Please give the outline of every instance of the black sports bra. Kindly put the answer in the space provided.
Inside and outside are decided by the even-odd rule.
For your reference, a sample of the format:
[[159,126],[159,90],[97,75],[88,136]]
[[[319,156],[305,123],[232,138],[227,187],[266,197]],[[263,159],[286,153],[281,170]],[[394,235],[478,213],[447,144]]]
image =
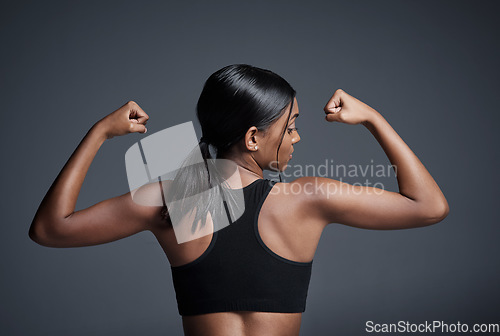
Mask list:
[[172,276],[179,314],[183,316],[218,312],[237,311],[250,311],[291,313],[304,312],[313,262],[299,262],[286,259],[271,251],[262,240],[258,231],[258,216],[265,199],[276,182],[268,179],[259,179],[244,188],[245,208],[243,215],[230,225],[214,232],[209,246],[201,256],[185,265],[171,267]]

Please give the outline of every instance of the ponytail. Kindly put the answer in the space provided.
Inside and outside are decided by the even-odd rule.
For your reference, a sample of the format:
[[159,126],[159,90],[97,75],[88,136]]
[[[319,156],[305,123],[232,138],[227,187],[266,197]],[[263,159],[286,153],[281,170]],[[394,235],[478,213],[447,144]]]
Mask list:
[[[164,199],[166,203],[162,209],[162,215],[175,229],[180,220],[194,211],[191,227],[191,236],[206,226],[209,213],[213,222],[213,232],[226,226],[230,220],[239,217],[235,215],[241,210],[242,200],[232,193],[226,181],[228,174],[232,175],[236,169],[236,164],[229,164],[229,160],[213,159],[210,150],[210,143],[206,138],[202,137],[197,147],[194,148],[183,162],[171,183]],[[176,212],[174,221],[168,210]],[[200,153],[203,160],[199,163]]]

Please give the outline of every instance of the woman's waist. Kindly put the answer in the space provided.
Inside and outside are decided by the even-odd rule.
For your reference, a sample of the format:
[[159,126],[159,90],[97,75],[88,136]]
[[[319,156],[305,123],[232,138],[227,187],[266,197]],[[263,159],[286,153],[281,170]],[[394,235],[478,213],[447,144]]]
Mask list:
[[281,313],[265,312],[243,311],[233,311],[229,312],[223,312],[186,316],[182,317],[185,336],[258,336],[262,335],[271,336],[279,336],[283,335],[292,336],[299,335],[302,313]]

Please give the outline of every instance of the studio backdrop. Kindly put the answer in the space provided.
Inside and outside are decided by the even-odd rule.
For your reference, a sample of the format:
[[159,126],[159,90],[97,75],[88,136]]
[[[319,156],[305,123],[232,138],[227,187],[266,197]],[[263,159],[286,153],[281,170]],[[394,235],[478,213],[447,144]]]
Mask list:
[[391,164],[373,136],[364,126],[325,122],[323,108],[338,87],[380,112],[427,168],[448,200],[451,212],[442,222],[426,227],[402,230],[365,230],[332,223],[324,231],[315,255],[306,310],[302,318],[301,335],[368,335],[370,325],[402,322],[415,325],[435,322],[472,325],[500,323],[499,223],[497,217],[499,92],[499,1],[214,1],[3,1],[0,13],[0,75],[2,115],[2,158],[0,329],[0,335],[182,335],[182,322],[178,313],[168,260],[153,234],[147,231],[106,244],[75,248],[51,248],[36,244],[27,233],[43,196],[89,129],[99,120],[132,99],[150,116],[147,134],[136,133],[107,140],[99,150],[84,181],[77,203],[76,211],[128,191],[125,154],[139,140],[173,126],[192,122],[196,136],[202,136],[195,114],[196,103],[208,76],[225,65],[243,63],[271,70],[286,79],[297,92],[301,141],[295,147],[293,160],[282,176],[289,183],[296,175],[321,174],[318,168],[324,166],[329,177],[350,183],[373,184],[398,192],[397,179],[390,168],[377,176],[373,171]]

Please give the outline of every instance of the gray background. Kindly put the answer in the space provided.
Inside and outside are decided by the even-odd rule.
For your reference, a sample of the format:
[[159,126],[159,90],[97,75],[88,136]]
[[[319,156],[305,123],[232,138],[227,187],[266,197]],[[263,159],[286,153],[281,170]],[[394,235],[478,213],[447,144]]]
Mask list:
[[[296,89],[301,115],[297,123],[303,141],[295,147],[293,164],[321,164],[332,158],[336,164],[389,164],[385,153],[365,127],[325,122],[322,108],[338,87],[380,111],[430,171],[447,198],[452,212],[442,223],[424,228],[392,231],[371,231],[333,224],[325,229],[317,251],[300,335],[364,335],[366,320],[384,323],[437,321],[470,323],[499,322],[499,223],[497,219],[497,146],[499,71],[499,1],[314,1],[192,2],[183,5],[157,1],[78,2],[72,1],[3,1],[0,13],[2,133],[2,197],[0,305],[1,335],[178,335],[182,333],[167,259],[150,231],[114,242],[91,247],[58,249],[39,246],[28,238],[28,228],[41,199],[92,123],[133,99],[150,115],[147,135],[195,118],[195,106],[205,80],[218,69],[232,63],[247,63],[279,73]],[[146,135],[132,134],[105,142],[91,165],[76,206],[78,210],[128,191],[124,160],[125,150]],[[394,176],[380,179],[389,190],[398,191]]]

